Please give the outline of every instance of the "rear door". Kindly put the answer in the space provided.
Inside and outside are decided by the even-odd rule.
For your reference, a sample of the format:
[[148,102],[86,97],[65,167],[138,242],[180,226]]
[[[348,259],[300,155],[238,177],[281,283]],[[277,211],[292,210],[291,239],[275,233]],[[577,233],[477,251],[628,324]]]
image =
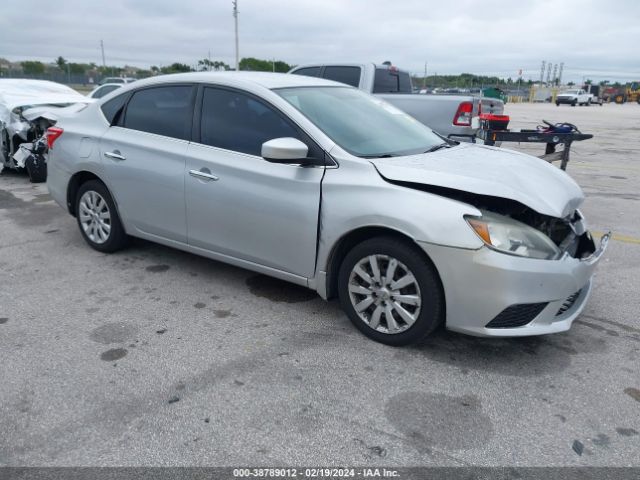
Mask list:
[[306,143],[312,156],[321,158],[323,152],[279,111],[259,98],[239,90],[220,87],[203,87],[200,101],[201,113],[195,129],[195,142],[188,146],[188,158],[184,176],[188,230],[188,242],[192,246],[306,277],[312,276],[314,272],[321,182],[325,168],[270,163],[260,156],[262,142],[276,138],[295,137]]
[[192,85],[165,85],[137,90],[131,95],[125,108],[113,119],[114,123],[100,141],[101,159],[105,166],[109,187],[117,202],[121,216],[129,226],[142,233],[184,243],[186,242],[186,218],[184,204],[184,175],[185,161],[191,130],[196,87]]

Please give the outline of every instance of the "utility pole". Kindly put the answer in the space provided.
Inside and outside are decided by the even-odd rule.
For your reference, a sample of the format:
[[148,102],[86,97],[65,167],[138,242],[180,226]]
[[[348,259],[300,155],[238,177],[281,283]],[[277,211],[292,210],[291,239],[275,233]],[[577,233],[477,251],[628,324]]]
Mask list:
[[235,55],[236,71],[239,71],[239,49],[238,26],[238,13],[237,4],[238,0],[232,0],[233,8],[233,12],[235,27]]
[[546,68],[546,63],[543,59],[542,63],[540,75],[540,84],[541,88],[544,82],[544,75]]
[[423,87],[425,90],[427,86],[427,62],[425,62],[424,74]]
[[100,42],[102,58],[102,62],[103,68],[107,69],[106,68],[105,56],[104,49],[104,44],[102,39],[101,38]]
[[552,81],[552,82],[554,86],[557,86],[557,80],[556,73],[557,75],[558,64],[554,64],[553,68]]
[[211,59],[211,51],[209,48],[208,53],[208,60],[209,62],[208,67],[208,71],[211,71],[212,66]]
[[560,64],[558,76],[558,85],[562,85],[562,79],[564,64],[564,62],[561,62]]

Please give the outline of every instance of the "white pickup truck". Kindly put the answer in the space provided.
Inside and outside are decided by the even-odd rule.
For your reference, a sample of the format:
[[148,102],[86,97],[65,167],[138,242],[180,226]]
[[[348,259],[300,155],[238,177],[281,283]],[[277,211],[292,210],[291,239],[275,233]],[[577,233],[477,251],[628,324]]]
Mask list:
[[588,106],[592,103],[594,96],[583,89],[573,89],[557,94],[555,103],[558,107],[561,104],[570,104],[571,106],[582,105]]
[[459,95],[436,95],[414,94],[410,73],[385,62],[382,66],[371,63],[358,64],[348,63],[324,64],[306,64],[295,67],[288,73],[324,78],[347,84],[380,97],[434,130],[443,136],[457,140],[473,141],[479,126],[479,113],[503,114],[504,104],[498,99]]

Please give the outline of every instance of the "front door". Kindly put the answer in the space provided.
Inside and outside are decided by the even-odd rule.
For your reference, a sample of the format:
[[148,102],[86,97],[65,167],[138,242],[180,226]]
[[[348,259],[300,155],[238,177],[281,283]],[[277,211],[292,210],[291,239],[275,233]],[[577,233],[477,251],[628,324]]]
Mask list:
[[318,154],[318,147],[314,145],[276,109],[251,95],[231,89],[207,87],[203,90],[199,142],[189,144],[185,174],[185,188],[188,240],[190,245],[301,276],[312,277],[314,272],[321,182],[324,168],[269,163],[260,156],[262,142],[283,136],[299,138],[310,146],[310,154]]

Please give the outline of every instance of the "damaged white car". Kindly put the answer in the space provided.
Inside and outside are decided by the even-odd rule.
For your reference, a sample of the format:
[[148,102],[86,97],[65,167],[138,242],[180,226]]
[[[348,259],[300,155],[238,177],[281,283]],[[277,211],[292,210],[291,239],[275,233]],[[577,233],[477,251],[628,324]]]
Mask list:
[[3,167],[17,170],[26,169],[32,182],[44,182],[46,178],[46,162],[47,142],[45,134],[48,128],[54,125],[62,114],[79,111],[94,100],[84,96],[69,87],[51,81],[19,79],[0,79],[0,160]]

